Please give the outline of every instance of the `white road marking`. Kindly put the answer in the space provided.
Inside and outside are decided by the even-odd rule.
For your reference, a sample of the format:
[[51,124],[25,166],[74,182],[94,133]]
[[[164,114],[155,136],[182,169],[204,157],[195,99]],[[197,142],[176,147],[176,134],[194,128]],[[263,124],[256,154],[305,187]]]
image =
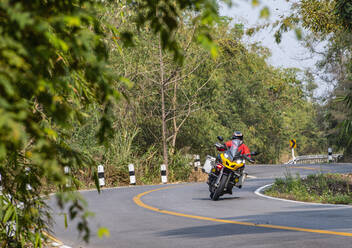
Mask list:
[[52,245],[50,246],[56,247],[60,247],[61,245],[61,244],[54,242],[50,244]]
[[245,176],[248,178],[252,178],[253,179],[257,178],[257,177],[249,175]]

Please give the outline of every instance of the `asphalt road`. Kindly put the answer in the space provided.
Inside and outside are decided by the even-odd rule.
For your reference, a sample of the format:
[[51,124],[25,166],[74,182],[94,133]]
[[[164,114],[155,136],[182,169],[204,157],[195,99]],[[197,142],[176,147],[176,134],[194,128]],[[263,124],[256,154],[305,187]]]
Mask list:
[[[105,189],[100,195],[95,191],[83,191],[82,194],[88,202],[89,208],[96,215],[89,221],[92,233],[91,241],[87,244],[79,240],[75,222],[69,222],[69,227],[64,229],[64,218],[54,203],[54,198],[50,200],[55,218],[54,236],[69,246],[76,247],[96,248],[101,247],[134,248],[139,247],[153,248],[164,247],[172,248],[187,247],[257,247],[281,247],[342,247],[347,248],[352,246],[352,206],[343,206],[325,205],[290,202],[265,198],[254,193],[259,187],[272,183],[276,177],[284,177],[286,173],[305,175],[321,172],[334,172],[345,173],[352,172],[352,164],[338,164],[334,165],[295,165],[283,166],[273,165],[247,166],[246,170],[252,178],[248,179],[242,189],[233,189],[233,195],[225,195],[215,202],[210,200],[208,188],[205,183],[199,183],[171,185],[142,186]],[[97,227],[108,227],[111,237],[99,239],[96,234]]]

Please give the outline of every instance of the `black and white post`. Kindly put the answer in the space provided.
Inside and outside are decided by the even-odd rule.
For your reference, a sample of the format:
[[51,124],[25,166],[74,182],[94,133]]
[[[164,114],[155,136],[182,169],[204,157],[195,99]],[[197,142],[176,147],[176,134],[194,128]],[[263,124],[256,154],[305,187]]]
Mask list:
[[196,154],[194,156],[194,168],[196,172],[198,169],[198,167],[199,169],[201,165],[200,160],[200,155]]
[[64,169],[64,174],[65,174],[67,178],[66,179],[66,185],[64,185],[68,188],[71,187],[71,181],[69,177],[70,169],[68,166],[65,166]]
[[[30,169],[31,168],[27,167],[25,169],[25,173],[27,177],[29,177]],[[30,191],[33,189],[31,185],[28,183],[26,184],[26,188],[29,192]]]
[[167,182],[167,177],[166,166],[167,165],[163,164],[161,166],[161,180],[163,184],[166,184]]
[[105,182],[104,171],[104,166],[102,165],[98,165],[98,174],[99,186],[101,187],[105,186]]
[[129,170],[130,184],[131,185],[136,185],[136,181],[135,172],[134,166],[133,164],[129,164],[128,166]]
[[332,148],[329,147],[328,150],[328,161],[330,164],[333,160],[332,152]]

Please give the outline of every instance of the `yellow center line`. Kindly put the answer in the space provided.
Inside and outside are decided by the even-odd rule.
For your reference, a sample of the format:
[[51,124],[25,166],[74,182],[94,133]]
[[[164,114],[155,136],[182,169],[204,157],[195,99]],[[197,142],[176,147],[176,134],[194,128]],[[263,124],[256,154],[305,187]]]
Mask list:
[[293,166],[295,167],[290,167],[293,168],[299,169],[314,170],[328,171],[330,170],[318,168],[309,167],[301,166]]
[[194,219],[211,221],[216,222],[227,223],[248,226],[259,227],[275,229],[304,232],[324,234],[352,237],[352,233],[343,232],[339,232],[326,230],[311,229],[303,228],[292,227],[276,225],[262,224],[257,224],[249,222],[244,222],[229,220],[219,219],[201,216],[186,214],[166,210],[162,210],[152,206],[146,204],[140,199],[144,196],[150,193],[161,190],[172,188],[177,186],[168,186],[170,187],[165,187],[152,190],[141,193],[137,195],[133,198],[134,202],[139,206],[153,211],[165,214],[177,216]]

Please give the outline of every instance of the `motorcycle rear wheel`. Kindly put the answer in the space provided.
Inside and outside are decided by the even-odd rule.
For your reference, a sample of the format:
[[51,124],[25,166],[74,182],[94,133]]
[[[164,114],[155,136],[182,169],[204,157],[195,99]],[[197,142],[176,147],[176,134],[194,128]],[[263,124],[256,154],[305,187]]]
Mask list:
[[221,179],[219,185],[215,190],[212,196],[212,193],[210,196],[213,201],[217,201],[222,194],[224,190],[228,175],[223,174]]

